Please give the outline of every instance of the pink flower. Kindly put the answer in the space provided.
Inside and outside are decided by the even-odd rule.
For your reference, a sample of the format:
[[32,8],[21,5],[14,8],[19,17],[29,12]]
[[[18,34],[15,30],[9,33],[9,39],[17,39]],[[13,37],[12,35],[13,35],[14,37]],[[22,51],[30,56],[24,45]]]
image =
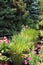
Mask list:
[[24,64],[27,65],[28,63],[28,61],[26,60],[24,60]]
[[4,39],[7,39],[6,35],[5,37],[4,35]]
[[0,40],[0,45],[2,42],[2,40]]
[[36,61],[36,64],[38,64],[38,61]]
[[37,50],[37,47],[34,49]]
[[4,41],[7,45],[9,43],[9,39],[8,41],[7,37],[4,37]]
[[34,51],[34,54],[36,54],[36,51]]
[[30,58],[29,56],[28,60],[32,60],[31,56]]
[[24,57],[25,59],[28,58],[28,55],[25,55]]
[[37,44],[37,48],[40,49],[41,47],[41,45],[39,44]]
[[4,65],[9,65],[9,63],[5,63]]
[[7,44],[10,42],[8,41],[10,40],[6,39],[3,41]]
[[3,65],[1,62],[0,65]]

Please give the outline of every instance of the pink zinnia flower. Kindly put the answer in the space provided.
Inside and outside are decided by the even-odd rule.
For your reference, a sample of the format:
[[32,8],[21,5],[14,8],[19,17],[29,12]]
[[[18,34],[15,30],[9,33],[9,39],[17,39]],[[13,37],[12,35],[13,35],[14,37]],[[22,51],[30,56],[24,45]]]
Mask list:
[[24,64],[27,65],[28,63],[28,61],[26,60],[24,60]]
[[0,63],[0,65],[2,65],[2,63]]
[[34,51],[34,54],[36,54],[36,51]]
[[10,40],[6,39],[4,41],[7,45],[9,41]]
[[37,44],[37,48],[41,48],[41,45],[39,44]]
[[4,35],[4,39],[7,39],[6,35],[5,37]]
[[37,50],[37,47],[34,49]]
[[7,37],[4,37],[4,41],[7,45],[9,43],[9,39],[8,41]]
[[41,47],[41,45],[39,44],[37,44],[37,48],[40,49]]
[[5,63],[4,65],[9,65],[9,63]]

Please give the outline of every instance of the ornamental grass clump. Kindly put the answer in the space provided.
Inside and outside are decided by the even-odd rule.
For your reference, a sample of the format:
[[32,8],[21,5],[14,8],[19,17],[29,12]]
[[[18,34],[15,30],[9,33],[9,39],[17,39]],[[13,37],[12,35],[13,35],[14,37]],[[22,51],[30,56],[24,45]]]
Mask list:
[[12,40],[14,42],[10,45],[14,48],[13,50],[19,53],[27,52],[27,50],[31,48],[36,42],[37,44],[38,35],[38,31],[33,29],[28,29],[30,28],[24,30],[24,28],[23,30],[22,28],[21,33],[14,36],[13,36]]

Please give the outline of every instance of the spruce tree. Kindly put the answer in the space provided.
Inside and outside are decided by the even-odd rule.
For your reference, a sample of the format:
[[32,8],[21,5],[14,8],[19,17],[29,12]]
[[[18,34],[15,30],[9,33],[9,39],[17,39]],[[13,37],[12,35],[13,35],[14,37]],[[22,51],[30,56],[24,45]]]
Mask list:
[[23,15],[24,15],[26,10],[25,9],[25,5],[23,1],[24,0],[0,0],[0,36],[2,36],[6,35],[4,36],[8,35],[12,35],[13,34],[15,30],[19,30],[20,27],[22,23],[22,20],[21,19]]
[[38,0],[26,0],[27,4],[27,9],[29,10],[30,14],[30,18],[31,18],[35,21],[36,19],[36,22],[39,18],[39,9]]
[[24,0],[26,3],[26,8],[29,12],[28,21],[29,26],[32,28],[36,28],[36,25],[39,21],[39,3],[38,5],[39,0]]
[[31,16],[32,19],[37,21],[39,18],[39,11],[38,4],[38,0],[33,0],[33,2],[31,4],[31,8],[30,12]]

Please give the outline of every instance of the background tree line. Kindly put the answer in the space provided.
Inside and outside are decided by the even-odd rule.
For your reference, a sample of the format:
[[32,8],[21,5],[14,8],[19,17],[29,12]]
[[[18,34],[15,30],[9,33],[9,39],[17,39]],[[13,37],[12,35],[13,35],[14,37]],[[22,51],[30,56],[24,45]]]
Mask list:
[[[31,27],[31,28],[35,28],[37,23],[38,23],[40,19],[42,17],[43,17],[42,13],[43,14],[43,8],[42,4],[43,6],[42,2],[43,4],[42,0],[41,1],[40,3],[39,0],[0,0],[0,36],[9,35],[11,35],[15,33],[15,31],[19,31],[18,32],[22,29],[22,25],[27,25]],[[40,13],[39,15],[40,12],[41,14],[40,18],[39,17]]]

